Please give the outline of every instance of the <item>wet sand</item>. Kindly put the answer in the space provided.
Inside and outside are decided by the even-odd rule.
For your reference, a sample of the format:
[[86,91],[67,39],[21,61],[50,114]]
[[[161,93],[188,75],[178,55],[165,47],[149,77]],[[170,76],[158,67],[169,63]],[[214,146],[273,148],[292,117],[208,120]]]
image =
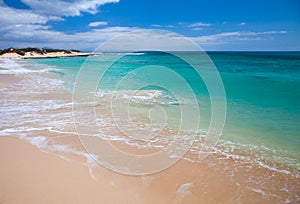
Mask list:
[[53,155],[43,153],[39,150],[26,142],[16,138],[0,138],[0,159],[2,166],[0,172],[0,202],[5,204],[14,203],[24,203],[22,204],[36,203],[98,203],[102,201],[113,203],[121,203],[125,200],[131,201],[130,195],[126,195],[126,191],[115,192],[115,187],[106,184],[107,177],[104,175],[109,172],[104,172],[103,177],[97,182],[91,179],[88,170],[85,166],[71,162],[67,162]]
[[[2,165],[0,172],[0,202],[7,204],[30,203],[272,203],[285,202],[279,198],[288,195],[292,196],[299,192],[299,189],[289,189],[289,192],[283,189],[278,190],[279,186],[285,183],[293,184],[296,188],[298,180],[293,180],[293,178],[257,167],[248,171],[240,164],[240,170],[234,171],[234,175],[230,175],[232,168],[237,168],[235,162],[231,160],[225,161],[219,160],[214,155],[202,163],[193,163],[182,160],[170,168],[160,173],[148,176],[127,176],[115,173],[100,166],[94,167],[93,172],[96,179],[91,177],[88,167],[73,161],[66,161],[54,155],[41,152],[39,149],[18,138],[6,137],[0,137],[0,161]],[[258,189],[250,180],[258,182],[262,181]],[[273,188],[272,193],[277,196],[272,197],[268,196],[270,192],[269,188]],[[297,203],[297,200],[290,200],[291,203]],[[271,178],[266,182],[265,177]],[[268,188],[268,192],[264,191]]]
[[[19,78],[14,75],[10,74],[1,74],[1,70],[7,70],[9,69],[5,68],[0,67],[0,88],[3,88],[18,82],[19,80],[20,82],[20,78]],[[0,62],[1,64],[1,60]]]
[[0,88],[3,88],[13,84],[21,80],[21,79],[15,76],[16,75],[6,74],[0,74]]

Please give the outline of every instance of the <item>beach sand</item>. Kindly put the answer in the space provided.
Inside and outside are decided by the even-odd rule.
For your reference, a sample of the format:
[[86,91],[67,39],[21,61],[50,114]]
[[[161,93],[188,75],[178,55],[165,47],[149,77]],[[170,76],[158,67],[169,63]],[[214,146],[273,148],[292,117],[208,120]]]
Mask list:
[[1,182],[0,187],[0,203],[6,204],[11,203],[25,203],[23,204],[35,203],[98,203],[102,201],[108,201],[112,203],[121,203],[125,200],[131,201],[130,195],[126,195],[126,191],[122,191],[116,192],[113,186],[106,184],[107,177],[104,175],[110,172],[104,172],[103,178],[97,182],[91,179],[87,168],[82,165],[65,161],[53,155],[43,153],[39,150],[27,143],[16,138],[0,138],[0,159],[1,163],[0,178]]
[[[18,138],[6,137],[0,137],[0,160],[1,164],[0,175],[0,202],[4,204],[17,203],[25,204],[34,203],[241,203],[274,203],[279,201],[277,197],[271,198],[264,195],[264,189],[268,187],[274,187],[282,182],[298,182],[291,180],[284,176],[277,177],[274,181],[270,180],[261,184],[260,189],[257,189],[245,180],[250,172],[253,174],[251,179],[259,181],[262,176],[274,177],[274,172],[269,172],[263,169],[258,168],[249,172],[244,172],[242,167],[235,175],[229,176],[230,167],[225,168],[220,162],[216,163],[212,168],[210,161],[214,161],[214,158],[210,158],[206,161],[200,164],[195,164],[182,160],[170,168],[160,173],[148,176],[127,176],[115,173],[99,166],[95,168],[93,172],[97,180],[91,178],[88,168],[80,163],[66,161],[54,155],[43,153],[37,148]],[[274,188],[274,194],[289,194],[293,192],[279,192]],[[292,189],[296,192],[300,190]],[[234,168],[233,162],[231,167]]]
[[21,79],[15,76],[16,75],[6,74],[0,74],[0,88],[2,88],[13,84],[21,80]]
[[[21,80],[20,78],[15,76],[16,75],[8,74],[1,74],[0,72],[0,88],[3,88],[12,84],[16,83]],[[0,66],[0,71],[3,70],[9,70],[6,68],[1,68]]]

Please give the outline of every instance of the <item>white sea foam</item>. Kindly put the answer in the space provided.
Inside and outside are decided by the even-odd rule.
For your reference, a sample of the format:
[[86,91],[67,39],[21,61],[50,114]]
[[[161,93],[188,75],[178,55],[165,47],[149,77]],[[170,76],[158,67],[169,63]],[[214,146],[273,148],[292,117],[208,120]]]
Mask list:
[[[46,65],[40,65],[35,68],[37,69],[28,69],[24,68],[21,64],[18,63],[18,60],[7,59],[3,59],[2,65],[4,68],[8,68],[8,70],[0,70],[0,74],[15,74],[15,75],[31,73],[45,73],[51,71],[60,71],[57,68]],[[44,68],[41,68],[42,67]]]
[[257,193],[258,193],[263,196],[266,196],[266,194],[263,190],[249,187],[248,188]]
[[71,154],[85,158],[86,163],[82,163],[88,167],[90,175],[94,180],[98,180],[98,178],[94,175],[93,170],[98,165],[95,159],[97,157],[96,155],[92,155],[86,152],[77,150],[67,145],[55,144],[49,142],[53,140],[53,138],[44,136],[39,136],[31,137],[24,135],[23,134],[20,138],[25,140],[29,142],[31,144],[39,148],[42,152],[49,153],[53,154],[60,157],[61,159],[65,160],[70,161],[69,157],[65,154]]
[[183,195],[191,194],[191,191],[188,189],[194,185],[191,183],[185,183],[183,184],[178,188],[177,192],[180,193],[185,194]]
[[106,96],[115,97],[121,97],[125,99],[129,99],[134,98],[144,100],[155,98],[156,98],[163,95],[162,91],[156,90],[121,90],[107,91],[101,90],[96,93],[96,96],[101,98],[102,97]]
[[93,56],[102,56],[109,55],[107,56],[113,55],[124,56],[129,55],[133,55],[134,57],[134,55],[138,56],[141,55],[145,55],[145,53],[139,52],[129,52],[127,53],[123,52],[115,53],[117,52],[104,53],[98,52],[93,54],[95,55]]
[[164,105],[180,105],[188,103],[180,98],[176,98],[162,91],[158,90],[117,90],[109,91],[99,90],[95,95],[99,100],[108,99],[109,99],[113,102],[116,102],[115,101],[134,104],[149,105],[157,104]]
[[45,149],[45,148],[47,145],[47,137],[43,136],[29,137],[23,135],[22,134],[21,139],[25,139],[26,140],[33,145],[39,148]]

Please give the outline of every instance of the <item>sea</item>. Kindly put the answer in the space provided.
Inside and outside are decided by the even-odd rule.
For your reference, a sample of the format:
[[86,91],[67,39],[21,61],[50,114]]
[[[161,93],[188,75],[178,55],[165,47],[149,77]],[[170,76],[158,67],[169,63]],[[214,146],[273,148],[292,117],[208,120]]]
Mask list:
[[[136,53],[102,53],[87,57],[3,60],[1,66],[10,70],[0,70],[1,74],[13,74],[23,79],[15,85],[1,89],[0,128],[0,136],[17,136],[24,139],[46,152],[50,152],[68,160],[72,158],[71,154],[81,155],[87,159],[83,162],[88,166],[94,163],[87,153],[72,145],[72,141],[60,139],[76,132],[82,135],[92,135],[110,141],[124,151],[130,151],[130,154],[143,154],[152,153],[163,149],[176,140],[181,144],[170,152],[169,157],[181,159],[194,163],[203,162],[213,154],[219,157],[253,165],[271,172],[296,179],[297,183],[292,185],[290,189],[299,189],[300,165],[300,52],[206,52],[211,61],[199,64],[203,75],[217,74],[221,79],[222,107],[218,107],[218,97],[213,92],[215,88],[205,82],[205,76],[200,76],[189,63],[171,54],[163,52],[138,52]],[[217,128],[220,133],[209,142],[209,132],[213,125],[212,120],[223,119]],[[184,52],[179,55],[195,62],[201,53],[193,52]],[[279,201],[300,202],[299,197],[295,192]],[[132,173],[132,171],[115,167],[110,168],[119,173]],[[217,70],[211,70],[207,64],[213,64]],[[213,112],[222,109],[221,117]],[[131,148],[124,148],[122,142]],[[200,156],[204,152],[208,154],[204,157]],[[76,127],[77,122],[82,124]],[[204,146],[208,144],[209,150]],[[216,104],[211,101],[217,100]]]

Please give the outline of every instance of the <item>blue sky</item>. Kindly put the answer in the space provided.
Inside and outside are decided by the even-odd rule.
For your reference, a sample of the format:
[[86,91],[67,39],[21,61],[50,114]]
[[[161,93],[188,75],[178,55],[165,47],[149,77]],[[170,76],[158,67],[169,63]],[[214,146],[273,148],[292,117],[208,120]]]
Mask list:
[[158,1],[152,0],[46,0],[0,0],[0,48],[12,47],[45,47],[79,49],[89,51],[93,50],[102,43],[118,35],[138,29],[162,29],[172,31],[191,38],[205,50],[300,50],[300,0],[228,0],[224,1],[210,0],[162,0]]

